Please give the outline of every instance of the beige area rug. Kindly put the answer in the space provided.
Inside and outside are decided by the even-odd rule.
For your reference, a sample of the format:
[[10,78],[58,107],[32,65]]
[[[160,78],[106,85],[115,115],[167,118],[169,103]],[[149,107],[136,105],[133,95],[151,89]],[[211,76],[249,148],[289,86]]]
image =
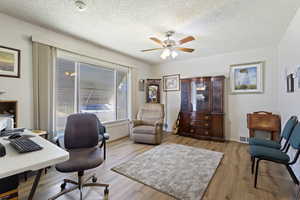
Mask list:
[[113,168],[112,170],[123,175],[153,188],[159,191],[167,194],[177,199],[184,200],[200,200],[202,197],[220,162],[223,156],[223,153],[177,144],[163,144],[139,155],[132,159]]

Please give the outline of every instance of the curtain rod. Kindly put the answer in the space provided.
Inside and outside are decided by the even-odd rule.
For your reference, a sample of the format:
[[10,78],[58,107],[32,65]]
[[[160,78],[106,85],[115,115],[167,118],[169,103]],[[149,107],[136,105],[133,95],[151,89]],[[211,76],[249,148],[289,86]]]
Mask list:
[[[86,55],[82,53],[79,53],[71,49],[66,48],[62,47],[62,45],[57,42],[49,40],[39,36],[32,36],[31,39],[34,42],[40,43],[46,45],[54,47],[60,50],[68,52],[79,55],[80,56],[84,56],[89,58],[98,60],[104,62],[105,62],[116,65],[122,66],[128,68],[134,68],[133,66],[129,66],[122,64],[117,63],[110,61],[109,61],[92,56]],[[108,51],[110,51],[109,49]]]
[[74,52],[70,50],[63,49],[58,47],[54,47],[62,51],[64,51],[74,54],[81,56],[82,56],[93,59],[103,62],[109,63],[110,64],[117,65],[128,68],[133,68],[133,67],[117,63],[109,61],[94,57],[95,56],[90,56],[76,52]]

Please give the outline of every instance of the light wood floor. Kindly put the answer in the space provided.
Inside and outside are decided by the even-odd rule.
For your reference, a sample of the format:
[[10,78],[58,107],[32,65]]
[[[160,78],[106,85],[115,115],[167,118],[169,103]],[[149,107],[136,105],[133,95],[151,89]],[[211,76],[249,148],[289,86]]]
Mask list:
[[[175,143],[224,152],[224,157],[204,196],[203,200],[294,200],[296,195],[296,188],[284,167],[267,162],[261,162],[260,175],[258,181],[258,189],[253,188],[253,177],[250,171],[250,160],[247,151],[248,145],[235,142],[227,142],[223,143],[198,140],[190,138],[173,135],[168,135],[164,141],[168,143]],[[95,172],[100,180],[110,184],[110,200],[171,200],[173,198],[116,173],[111,171],[111,168],[140,154],[154,147],[150,145],[136,144],[126,138],[108,145],[108,158],[106,162],[94,170],[90,170],[87,174]],[[59,173],[52,167],[46,175],[43,175],[35,197],[36,200],[45,200],[60,190],[60,186],[62,178],[72,178],[76,181],[76,176],[72,174],[63,174]],[[100,200],[103,196],[103,189],[98,188],[84,189],[84,200]],[[27,182],[20,184],[20,190],[21,200],[25,200],[33,180],[31,177]],[[73,192],[58,199],[62,200],[78,200],[78,191]]]

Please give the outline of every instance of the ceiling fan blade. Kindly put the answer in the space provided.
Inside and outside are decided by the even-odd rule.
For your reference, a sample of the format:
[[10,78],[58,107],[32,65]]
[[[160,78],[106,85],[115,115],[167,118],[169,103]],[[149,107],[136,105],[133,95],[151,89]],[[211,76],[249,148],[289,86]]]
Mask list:
[[163,46],[164,46],[163,42],[157,38],[153,37],[150,37],[149,39]]
[[163,49],[164,48],[155,48],[151,49],[141,50],[143,52],[151,51]]
[[192,36],[189,36],[179,41],[179,44],[183,44],[194,40],[196,39]]
[[195,49],[187,48],[177,47],[176,49],[181,51],[186,52],[192,53],[194,50]]

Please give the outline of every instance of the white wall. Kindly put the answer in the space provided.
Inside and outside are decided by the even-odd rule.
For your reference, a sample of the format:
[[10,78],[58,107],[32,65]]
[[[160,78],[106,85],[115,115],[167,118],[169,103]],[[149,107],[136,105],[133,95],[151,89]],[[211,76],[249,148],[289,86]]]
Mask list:
[[[279,44],[278,48],[279,70],[278,76],[279,78],[279,105],[280,111],[282,118],[282,122],[284,122],[292,115],[297,115],[300,119],[300,89],[297,90],[297,77],[295,80],[295,85],[296,91],[293,93],[286,93],[286,73],[295,71],[296,67],[299,66],[300,68],[300,11],[299,9],[294,18],[291,22],[289,27],[286,32]],[[300,179],[300,160],[294,167],[294,170]],[[296,150],[291,149],[289,153],[292,157],[294,155],[295,151]]]
[[[204,76],[226,75],[225,114],[225,131],[226,139],[238,141],[240,136],[248,136],[248,131],[246,121],[246,114],[251,112],[264,110],[278,113],[277,102],[277,72],[277,47],[266,47],[268,48],[255,49],[247,51],[237,52],[202,58],[197,58],[184,61],[175,61],[168,63],[155,66],[155,72],[157,77],[162,77],[163,75],[176,74],[180,74],[182,78]],[[229,79],[228,81],[230,65],[242,63],[254,62],[257,61],[265,61],[264,94],[241,94],[231,95],[229,89]],[[171,129],[177,117],[180,107],[180,92],[169,92],[167,98],[167,118],[169,130]],[[162,96],[163,102],[165,102],[166,96],[165,92]]]
[[[127,56],[92,44],[84,41],[73,38],[69,36],[57,33],[25,22],[0,13],[0,25],[1,29],[0,34],[0,45],[20,49],[21,51],[21,79],[0,77],[0,91],[5,91],[6,93],[0,96],[0,99],[5,99],[18,100],[19,106],[19,126],[31,128],[33,125],[33,113],[32,66],[32,47],[31,36],[34,35],[34,37],[54,44],[59,47],[61,47],[84,54],[121,64],[134,67],[134,80],[144,79],[150,77],[151,73],[151,69],[148,64]],[[144,93],[136,92],[137,85],[137,81],[134,81],[133,98],[133,114],[135,114],[140,104],[144,103]],[[110,125],[109,128],[113,139],[128,134],[126,125],[123,125],[123,131],[118,131]]]

